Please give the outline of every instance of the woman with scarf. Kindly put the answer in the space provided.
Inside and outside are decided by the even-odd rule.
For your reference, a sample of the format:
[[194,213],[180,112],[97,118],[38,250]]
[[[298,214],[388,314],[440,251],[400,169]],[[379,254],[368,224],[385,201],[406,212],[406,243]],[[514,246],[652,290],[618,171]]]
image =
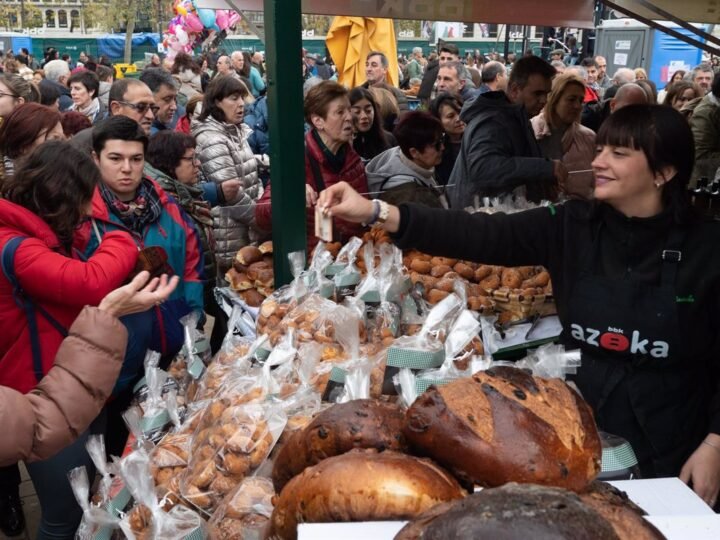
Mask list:
[[90,71],[85,70],[74,74],[68,80],[71,96],[73,103],[69,110],[80,112],[90,119],[93,125],[107,116],[107,109],[98,98],[100,83],[97,75]]
[[[195,139],[191,136],[180,132],[162,131],[150,139],[146,155],[145,174],[176,200],[194,223],[198,232],[203,254],[204,282],[204,296],[205,310],[216,318],[219,310],[213,292],[217,270],[215,258],[215,242],[213,234],[213,220],[211,208],[225,202],[225,193],[232,198],[240,186],[240,180],[228,180],[219,185],[212,182],[199,183],[200,161],[196,154]],[[210,343],[215,343],[224,336],[214,336]]]

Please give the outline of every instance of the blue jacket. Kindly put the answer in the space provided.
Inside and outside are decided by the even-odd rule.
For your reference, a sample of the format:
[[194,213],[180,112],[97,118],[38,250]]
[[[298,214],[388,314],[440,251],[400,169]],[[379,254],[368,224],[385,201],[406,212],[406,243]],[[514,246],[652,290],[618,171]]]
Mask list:
[[269,154],[270,147],[269,143],[268,122],[268,109],[266,96],[260,96],[253,104],[246,106],[246,110],[243,122],[251,128],[252,132],[248,138],[248,142],[255,154]]

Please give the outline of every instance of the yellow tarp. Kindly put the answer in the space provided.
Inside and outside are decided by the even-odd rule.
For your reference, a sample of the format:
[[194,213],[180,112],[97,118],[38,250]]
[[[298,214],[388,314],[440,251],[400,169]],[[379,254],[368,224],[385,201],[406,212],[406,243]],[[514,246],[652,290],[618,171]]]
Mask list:
[[326,44],[332,58],[338,70],[338,79],[340,83],[350,88],[363,84],[366,80],[365,65],[367,54],[372,51],[383,52],[389,60],[388,77],[388,83],[398,87],[399,81],[397,55],[397,45],[393,21],[388,19],[338,16],[334,19],[326,38]]

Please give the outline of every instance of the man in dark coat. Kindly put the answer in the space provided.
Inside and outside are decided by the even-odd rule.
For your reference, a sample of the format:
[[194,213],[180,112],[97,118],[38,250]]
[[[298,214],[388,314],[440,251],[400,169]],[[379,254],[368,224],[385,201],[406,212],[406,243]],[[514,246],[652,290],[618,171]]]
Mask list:
[[557,195],[558,185],[562,186],[567,176],[567,171],[560,161],[545,159],[537,143],[529,119],[540,112],[545,105],[555,71],[550,64],[538,57],[526,57],[517,61],[511,73],[506,91],[493,91],[480,95],[462,109],[461,118],[467,125],[463,138],[460,153],[449,182],[448,193],[451,207],[461,209],[473,205],[483,197],[492,197],[514,193],[517,188],[524,188],[524,193],[529,200],[536,202],[545,199],[553,200]]

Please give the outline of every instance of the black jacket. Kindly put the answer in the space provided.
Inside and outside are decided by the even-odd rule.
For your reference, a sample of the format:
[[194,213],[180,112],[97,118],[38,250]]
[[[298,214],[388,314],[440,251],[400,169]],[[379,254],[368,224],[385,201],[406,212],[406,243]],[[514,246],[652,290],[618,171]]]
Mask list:
[[[415,248],[430,254],[506,266],[545,265],[550,271],[559,316],[564,328],[563,341],[569,349],[583,346],[569,332],[567,310],[573,289],[588,258],[591,247],[598,238],[598,263],[593,271],[614,280],[634,280],[642,286],[656,286],[660,280],[661,254],[670,231],[677,226],[668,212],[647,219],[627,218],[607,205],[572,200],[564,205],[543,208],[512,214],[470,214],[460,211],[431,210],[414,205],[401,205],[401,224],[395,240],[400,248]],[[639,369],[626,392],[642,396],[642,412],[648,423],[663,432],[659,445],[666,445],[663,467],[655,467],[655,474],[677,476],[682,465],[708,432],[720,434],[720,249],[720,222],[698,222],[688,226],[675,282],[677,308],[682,345],[676,365],[659,367],[650,357],[646,367]],[[593,383],[582,376],[595,362],[604,360],[602,348],[591,354],[583,353],[582,365],[578,372],[578,386],[592,407]],[[636,444],[627,433],[617,433]],[[603,305],[588,307],[603,310]]]
[[473,205],[475,195],[492,197],[510,193],[519,186],[526,186],[528,198],[536,202],[553,197],[552,187],[555,183],[552,162],[544,157],[536,140],[525,109],[510,102],[503,91],[483,93],[463,107],[461,118],[466,124],[458,163],[453,171],[448,192],[451,207],[461,209]]
[[439,60],[433,60],[427,64],[417,97],[423,100],[429,100],[432,94],[433,89],[436,82],[439,70]]

